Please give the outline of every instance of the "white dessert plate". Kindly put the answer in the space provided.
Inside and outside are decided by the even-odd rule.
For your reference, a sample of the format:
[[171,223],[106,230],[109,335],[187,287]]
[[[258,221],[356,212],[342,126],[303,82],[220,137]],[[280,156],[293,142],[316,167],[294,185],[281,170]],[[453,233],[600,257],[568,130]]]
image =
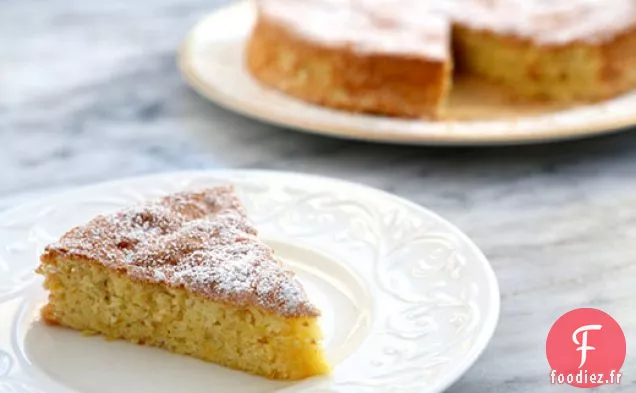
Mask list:
[[[497,280],[486,258],[464,234],[436,214],[403,199],[369,188],[332,179],[294,174],[253,171],[220,171],[173,173],[106,183],[62,193],[0,214],[0,392],[25,393],[70,393],[173,392],[206,393],[213,391],[239,393],[439,393],[459,378],[476,360],[493,335],[499,312],[499,296]],[[293,383],[272,381],[157,349],[85,335],[67,329],[43,325],[37,312],[47,299],[39,278],[34,273],[40,251],[68,229],[98,214],[111,212],[147,198],[182,190],[229,183],[234,184],[250,215],[260,229],[262,237],[275,248],[278,255],[297,272],[313,301],[321,308],[326,355],[335,368],[331,375]]]
[[604,102],[567,109],[545,104],[512,104],[492,86],[482,86],[483,81],[458,80],[451,95],[449,113],[452,120],[438,121],[411,120],[350,113],[308,104],[262,86],[251,76],[244,66],[244,48],[255,19],[255,8],[251,0],[242,0],[217,11],[197,24],[182,45],[179,57],[181,71],[190,85],[203,96],[228,109],[259,120],[293,129],[335,137],[402,144],[437,145],[479,145],[535,143],[579,138],[618,131],[636,124],[636,92]]

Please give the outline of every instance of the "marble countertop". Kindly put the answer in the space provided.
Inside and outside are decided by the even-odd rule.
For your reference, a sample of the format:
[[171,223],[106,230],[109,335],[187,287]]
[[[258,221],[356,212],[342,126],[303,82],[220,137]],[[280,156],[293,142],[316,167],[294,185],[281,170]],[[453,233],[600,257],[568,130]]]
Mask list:
[[636,133],[628,132],[598,139],[541,146],[476,149],[401,147],[342,141],[296,133],[252,121],[225,111],[199,98],[182,81],[175,64],[175,49],[192,24],[225,1],[179,0],[80,2],[69,0],[9,0],[0,3],[0,200],[0,208],[19,202],[22,195],[45,194],[48,190],[127,176],[192,168],[255,168],[289,170],[332,176],[381,188],[431,208],[457,224],[486,252],[497,274],[502,292],[502,314],[494,339],[480,360],[449,392],[454,393],[502,393],[557,392],[569,389],[549,385],[544,346],[549,326],[566,311],[583,306],[599,307],[614,316],[626,331],[628,346],[623,385],[610,388],[612,392],[636,390],[636,383],[636,329],[636,246]]

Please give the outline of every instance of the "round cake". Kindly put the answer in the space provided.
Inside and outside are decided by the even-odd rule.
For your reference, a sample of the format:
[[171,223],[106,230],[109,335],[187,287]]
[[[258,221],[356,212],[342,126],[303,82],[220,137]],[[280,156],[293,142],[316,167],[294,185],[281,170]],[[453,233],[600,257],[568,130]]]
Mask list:
[[338,109],[394,116],[435,118],[444,117],[444,103],[452,88],[453,74],[475,75],[504,86],[512,98],[564,102],[599,101],[636,88],[636,2],[632,0],[448,0],[443,2],[427,0],[257,0],[257,19],[247,46],[246,63],[251,74],[264,85],[309,102]]

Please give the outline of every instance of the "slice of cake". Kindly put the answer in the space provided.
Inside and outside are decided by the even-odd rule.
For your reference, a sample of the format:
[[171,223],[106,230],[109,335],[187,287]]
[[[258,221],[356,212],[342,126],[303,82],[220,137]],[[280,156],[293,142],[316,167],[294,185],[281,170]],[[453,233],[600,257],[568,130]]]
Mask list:
[[246,217],[244,209],[230,187],[217,187],[197,192],[175,194],[107,216],[99,216],[82,226],[71,229],[55,244],[48,246],[42,256],[38,272],[45,276],[45,288],[50,291],[49,302],[42,310],[42,317],[48,324],[65,326],[88,333],[100,333],[109,338],[154,346],[274,379],[294,380],[329,372],[320,344],[321,334],[317,321],[320,312],[310,302],[293,272],[282,265],[271,249],[258,238],[256,230]]
[[351,111],[407,117],[439,117],[449,88],[452,66],[449,51],[450,22],[442,15],[424,12],[421,8],[428,8],[426,3],[413,2],[404,8],[403,2],[315,0],[311,1],[259,0],[258,5],[258,18],[247,47],[247,66],[252,75],[263,84],[304,100],[326,106]]

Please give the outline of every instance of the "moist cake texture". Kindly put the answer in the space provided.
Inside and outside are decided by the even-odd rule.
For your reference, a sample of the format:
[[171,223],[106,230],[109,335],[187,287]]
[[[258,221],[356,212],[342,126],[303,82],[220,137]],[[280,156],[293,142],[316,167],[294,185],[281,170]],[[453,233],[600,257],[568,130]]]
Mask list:
[[612,0],[600,1],[578,0],[516,0],[462,1],[456,0],[445,3],[450,17],[454,20],[453,43],[453,52],[459,72],[485,78],[504,86],[514,98],[566,103],[591,102],[607,99],[636,88],[636,3],[632,0]]
[[569,103],[597,101],[618,95],[636,87],[636,2],[629,0],[589,1],[585,0],[297,0],[257,0],[257,21],[247,46],[246,62],[251,74],[263,84],[310,102],[345,110],[408,117],[443,117],[446,98],[452,88],[451,72],[483,78],[505,87],[512,99]]
[[275,379],[299,379],[327,372],[329,368],[320,347],[321,333],[317,323],[319,311],[310,301],[294,274],[276,259],[271,248],[262,242],[231,187],[218,187],[196,192],[175,194],[110,215],[98,216],[85,225],[71,229],[56,243],[45,249],[38,272],[45,276],[45,287],[50,291],[49,302],[41,312],[46,323],[61,325],[83,331],[155,346]]

